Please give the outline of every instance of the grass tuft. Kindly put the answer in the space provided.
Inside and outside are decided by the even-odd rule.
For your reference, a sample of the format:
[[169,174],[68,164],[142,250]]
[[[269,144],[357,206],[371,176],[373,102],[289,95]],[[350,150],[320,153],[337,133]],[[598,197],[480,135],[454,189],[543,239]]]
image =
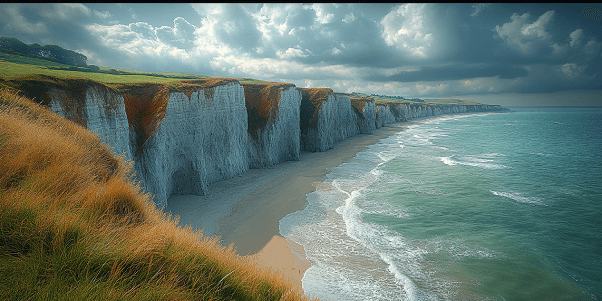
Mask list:
[[245,95],[245,99],[248,117],[248,132],[252,139],[257,140],[259,137],[259,133],[263,131],[268,124],[274,123],[278,113],[280,97],[282,91],[291,87],[295,87],[295,84],[267,82],[242,82]]
[[301,106],[300,111],[300,121],[302,129],[310,128],[316,128],[317,126],[319,112],[321,108],[323,102],[327,101],[329,95],[334,95],[333,89],[328,88],[300,88],[302,96]]

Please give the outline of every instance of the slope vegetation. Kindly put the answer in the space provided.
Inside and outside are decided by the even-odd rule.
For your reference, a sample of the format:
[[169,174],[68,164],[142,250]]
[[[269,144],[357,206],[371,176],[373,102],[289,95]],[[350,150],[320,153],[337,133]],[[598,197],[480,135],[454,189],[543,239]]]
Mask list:
[[293,289],[277,272],[260,268],[254,263],[235,254],[232,249],[222,247],[216,239],[177,225],[177,221],[155,208],[148,195],[135,183],[131,181],[131,163],[113,155],[97,136],[79,125],[62,118],[32,101],[5,90],[0,90],[0,299],[5,300],[304,300],[302,293]]

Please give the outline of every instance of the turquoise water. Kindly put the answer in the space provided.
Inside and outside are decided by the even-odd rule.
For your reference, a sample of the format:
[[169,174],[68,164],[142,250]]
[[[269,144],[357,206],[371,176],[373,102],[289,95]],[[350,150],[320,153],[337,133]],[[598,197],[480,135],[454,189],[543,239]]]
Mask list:
[[280,223],[281,234],[303,246],[312,265],[304,276],[303,287],[306,292],[323,300],[597,300],[602,294],[602,109],[568,108],[516,108],[514,113],[450,116],[438,118],[419,123],[370,147],[345,164],[332,169],[326,180],[307,196],[308,203],[305,209],[288,215]]

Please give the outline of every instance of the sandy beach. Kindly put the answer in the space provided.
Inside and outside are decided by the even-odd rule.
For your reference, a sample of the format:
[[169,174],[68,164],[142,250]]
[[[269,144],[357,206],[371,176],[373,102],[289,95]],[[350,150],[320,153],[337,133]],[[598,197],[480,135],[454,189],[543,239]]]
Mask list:
[[259,265],[279,270],[300,288],[304,272],[311,266],[304,256],[303,248],[281,236],[279,232],[279,221],[288,214],[304,208],[306,201],[306,195],[315,190],[314,183],[323,182],[330,168],[338,166],[369,146],[377,143],[382,139],[400,131],[412,124],[422,120],[415,119],[409,122],[391,124],[376,130],[369,134],[361,134],[335,144],[334,148],[324,152],[301,152],[299,161],[287,161],[268,168],[250,170],[241,176],[211,184],[208,188],[209,195],[204,196],[182,195],[172,195],[165,210],[180,218],[180,226],[188,225],[198,229],[204,229],[204,235],[218,235],[223,245],[228,246],[233,244],[237,253],[244,256],[251,256]]

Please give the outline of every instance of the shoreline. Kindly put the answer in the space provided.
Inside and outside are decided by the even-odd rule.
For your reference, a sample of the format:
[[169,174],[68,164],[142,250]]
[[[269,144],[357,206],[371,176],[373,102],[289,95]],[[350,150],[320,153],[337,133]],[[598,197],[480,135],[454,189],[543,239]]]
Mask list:
[[290,213],[304,209],[307,202],[306,195],[315,190],[314,183],[321,183],[326,177],[330,168],[336,167],[354,157],[369,146],[376,144],[381,140],[401,131],[414,124],[435,118],[455,116],[465,114],[449,114],[413,119],[409,121],[390,124],[375,130],[369,134],[360,134],[335,143],[333,148],[323,152],[301,152],[299,161],[286,161],[267,168],[253,169],[235,178],[213,183],[208,186],[209,195],[204,196],[184,195],[172,195],[168,200],[168,204],[164,211],[169,212],[175,217],[179,217],[180,226],[190,225],[194,229],[204,229],[204,235],[220,237],[221,244],[225,246],[233,246],[235,251],[240,255],[256,261],[259,266],[270,268],[282,272],[297,288],[302,289],[302,279],[305,272],[311,265],[305,256],[301,246],[281,236],[279,232],[279,221]]

